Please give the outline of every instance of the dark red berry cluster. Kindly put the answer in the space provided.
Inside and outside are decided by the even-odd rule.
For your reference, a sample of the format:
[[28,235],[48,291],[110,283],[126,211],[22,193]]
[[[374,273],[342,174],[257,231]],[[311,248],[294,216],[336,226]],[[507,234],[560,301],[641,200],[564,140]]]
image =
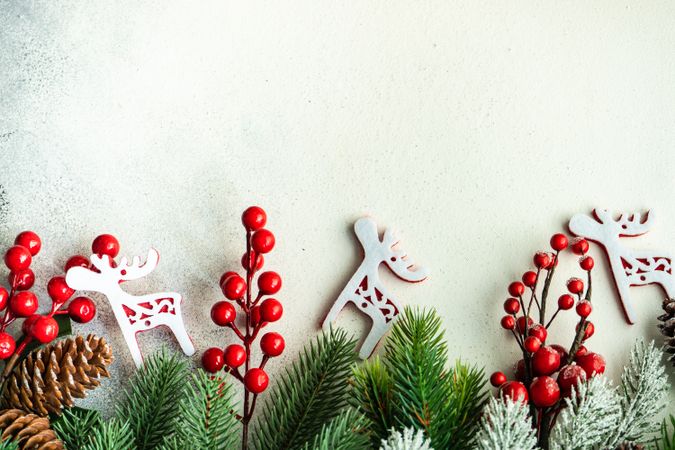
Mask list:
[[[569,396],[573,387],[582,380],[605,371],[605,362],[601,355],[587,351],[583,343],[594,334],[594,325],[587,319],[592,312],[591,295],[591,274],[594,264],[593,259],[587,255],[589,245],[587,241],[579,238],[570,243],[564,234],[554,234],[550,241],[552,252],[539,252],[534,255],[533,262],[536,270],[524,272],[521,281],[514,281],[508,287],[509,296],[502,307],[507,314],[501,318],[501,326],[512,333],[522,352],[523,358],[518,361],[514,369],[515,380],[509,381],[503,372],[494,372],[490,379],[492,385],[499,388],[500,395],[515,400],[519,399],[530,405],[540,441],[545,440],[558,412],[563,405],[560,397]],[[566,283],[567,291],[557,299],[557,307],[549,319],[547,313],[549,290],[561,253],[568,248],[575,254],[580,256],[579,265],[587,274],[587,287],[580,278],[570,278]],[[548,344],[549,330],[559,312],[574,308],[579,318],[571,345],[567,348],[556,344]],[[539,317],[536,322],[532,317]]]
[[[72,300],[66,309],[65,304],[75,292],[67,285],[64,276],[52,277],[47,284],[47,291],[52,303],[51,310],[46,314],[36,314],[39,304],[37,296],[30,290],[35,282],[35,275],[30,267],[34,256],[38,254],[42,246],[39,236],[31,231],[24,231],[16,237],[14,245],[6,251],[4,261],[9,270],[8,280],[10,291],[0,285],[0,311],[5,311],[0,323],[0,359],[5,359],[20,355],[28,344],[34,339],[42,343],[49,343],[58,336],[59,330],[58,322],[54,319],[54,315],[67,314],[74,320],[83,323],[90,321],[94,317],[96,310],[91,298],[79,297]],[[18,345],[14,339],[5,329],[18,318],[23,318],[22,329],[23,335]],[[66,272],[73,264],[72,257],[65,266]]]

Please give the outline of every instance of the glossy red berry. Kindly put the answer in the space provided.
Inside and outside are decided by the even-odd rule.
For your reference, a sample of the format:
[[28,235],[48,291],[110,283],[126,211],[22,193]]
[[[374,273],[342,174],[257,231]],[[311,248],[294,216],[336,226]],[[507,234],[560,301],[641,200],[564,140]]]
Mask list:
[[13,355],[16,347],[15,339],[9,334],[5,332],[0,332],[0,360],[7,359]]
[[583,345],[580,345],[575,354],[575,358],[579,356],[580,356],[584,355],[588,353],[588,349]]
[[[585,323],[585,330],[583,339],[585,340],[590,338],[594,333],[594,325],[592,322],[588,321],[586,322]],[[575,329],[578,330],[579,326],[579,324],[578,323]]]
[[269,298],[264,300],[260,306],[260,310],[261,318],[263,322],[274,322],[280,319],[283,313],[283,307],[281,303],[277,300],[273,298]]
[[251,238],[251,245],[253,249],[256,253],[263,254],[270,252],[274,248],[275,242],[275,238],[272,232],[266,229],[262,228],[254,232]]
[[34,323],[42,316],[38,314],[33,314],[24,320],[22,324],[22,331],[26,336],[30,336],[31,334],[31,329]]
[[30,329],[30,335],[42,343],[45,344],[50,342],[58,336],[59,328],[58,324],[53,317],[41,316],[34,320]]
[[74,267],[80,267],[87,268],[90,266],[90,262],[88,258],[84,256],[80,255],[74,255],[68,259],[64,267],[64,271],[66,272]]
[[17,245],[22,246],[28,249],[31,255],[34,256],[38,254],[40,250],[42,245],[41,240],[37,234],[32,231],[24,231],[17,235],[14,242],[16,246]]
[[65,278],[66,277],[58,276],[50,279],[47,286],[47,290],[50,297],[55,303],[63,303],[69,299],[73,295],[75,291],[67,285]]
[[580,259],[579,263],[581,268],[582,269],[586,271],[590,271],[593,269],[594,265],[594,261],[592,257],[588,256],[585,256]]
[[528,336],[523,342],[523,346],[527,352],[532,353],[533,353],[537,352],[540,348],[542,344],[542,342],[536,337],[532,336]]
[[548,269],[552,262],[552,258],[550,254],[545,252],[537,252],[533,258],[533,262],[535,266],[540,269]]
[[17,272],[10,272],[8,275],[8,281],[9,285],[20,291],[31,289],[34,284],[35,280],[35,276],[33,272],[30,268],[26,268],[28,269],[23,269]]
[[524,384],[520,382],[516,381],[508,381],[501,386],[500,390],[500,394],[503,398],[507,398],[513,401],[520,401],[525,404],[528,402],[528,392]]
[[22,291],[14,294],[9,301],[9,308],[15,316],[22,317],[27,317],[35,313],[38,307],[38,300],[34,293],[30,291]]
[[88,323],[95,317],[96,311],[96,306],[92,299],[82,296],[73,299],[68,306],[68,316],[74,321],[80,323]]
[[587,377],[589,378],[595,375],[605,373],[606,364],[604,358],[600,355],[593,352],[589,352],[583,355],[575,357],[575,361],[585,372]]
[[581,317],[584,318],[588,317],[591,314],[592,310],[592,306],[590,302],[591,301],[583,300],[577,304],[576,309],[577,314]]
[[261,315],[261,309],[260,305],[257,305],[250,309],[250,317],[251,325],[255,327],[256,326],[262,323]]
[[532,367],[536,375],[549,375],[557,371],[560,366],[561,361],[560,354],[555,349],[550,346],[543,346],[532,356]]
[[525,381],[526,377],[526,370],[525,363],[524,359],[521,359],[515,364],[514,369],[514,373],[516,380],[521,381]]
[[516,281],[514,282],[513,282],[509,285],[508,290],[509,294],[514,297],[518,297],[523,295],[525,288],[524,284],[522,282]]
[[586,254],[589,248],[589,244],[587,240],[582,238],[577,238],[572,241],[571,249],[573,253],[578,255],[582,255]]
[[560,398],[560,389],[556,381],[552,378],[548,376],[538,376],[531,382],[529,393],[530,393],[530,397],[535,406],[542,408],[553,406]]
[[539,324],[534,324],[529,328],[528,335],[531,336],[536,337],[542,343],[546,342],[547,336],[547,330],[543,325]]
[[205,371],[212,373],[215,373],[222,369],[224,365],[224,352],[219,348],[213,347],[206,350],[202,356],[202,365]]
[[211,318],[214,323],[219,326],[225,326],[234,322],[236,318],[236,309],[230,302],[226,301],[219,301],[212,306],[211,311]]
[[242,345],[236,344],[231,344],[225,348],[224,353],[224,361],[227,366],[233,368],[239,367],[245,363],[246,359],[246,353],[245,349]]
[[221,276],[219,281],[219,285],[222,291],[222,289],[224,284],[227,280],[228,279],[233,276],[239,276],[236,272],[232,271],[225,271]]
[[528,328],[533,324],[533,320],[532,319],[528,317],[527,320],[527,326],[526,325],[526,319],[523,315],[517,319],[517,324],[516,324],[518,332],[522,334],[526,332],[526,328]]
[[495,372],[491,375],[490,380],[491,385],[495,387],[499,387],[507,381],[506,375],[502,372],[499,371]]
[[578,278],[570,278],[567,282],[567,288],[570,293],[575,294],[579,294],[583,292],[584,288],[584,284],[582,280]]
[[272,271],[268,271],[262,273],[259,277],[257,282],[260,293],[264,295],[272,295],[277,293],[281,288],[282,284],[282,280],[278,273]]
[[95,238],[92,244],[92,253],[99,255],[108,255],[111,259],[116,257],[119,253],[120,249],[120,245],[117,239],[113,236],[109,234],[102,234]]
[[252,250],[251,250],[248,257],[246,253],[243,253],[241,263],[243,268],[246,270],[258,271],[263,267],[264,263],[264,258],[262,254],[259,254]]
[[15,245],[10,247],[5,254],[4,260],[7,267],[13,272],[17,272],[21,270],[29,268],[32,262],[32,257],[30,252],[25,246]]
[[514,329],[516,325],[516,321],[513,316],[508,315],[503,317],[502,318],[500,322],[502,328],[509,330],[513,330]]
[[518,300],[514,298],[508,298],[504,303],[504,309],[508,314],[512,314],[513,315],[518,313],[520,309],[520,304]]
[[4,287],[0,286],[0,310],[4,310],[6,307],[8,303],[9,299],[9,293]]
[[274,332],[269,332],[262,336],[260,343],[260,347],[263,353],[268,356],[272,357],[276,357],[282,354],[285,348],[285,342],[281,334]]
[[561,251],[565,249],[568,245],[568,238],[563,234],[559,233],[553,235],[550,240],[550,244],[553,249],[557,251]]
[[268,376],[264,370],[259,368],[251,368],[244,376],[244,384],[246,389],[250,392],[255,394],[259,394],[263,392],[267,387],[269,383],[269,379]]
[[236,300],[242,298],[246,292],[247,286],[245,281],[242,277],[238,275],[234,275],[227,278],[222,286],[222,291],[226,298],[232,300]]
[[524,273],[522,277],[522,281],[524,285],[531,288],[531,287],[535,286],[535,284],[537,280],[537,276],[536,272],[530,271],[528,271]]
[[558,308],[562,310],[567,310],[571,309],[574,305],[575,301],[573,297],[568,294],[564,294],[559,297],[558,302]]
[[568,356],[567,350],[562,346],[557,344],[553,344],[549,346],[559,353],[561,363],[567,360]]
[[563,367],[559,372],[557,379],[558,384],[564,396],[569,396],[573,386],[576,390],[578,384],[586,380],[586,374],[582,367],[576,364],[571,364]]
[[251,206],[244,211],[242,215],[242,222],[245,228],[249,231],[255,231],[265,226],[267,217],[265,211],[261,208],[257,206]]

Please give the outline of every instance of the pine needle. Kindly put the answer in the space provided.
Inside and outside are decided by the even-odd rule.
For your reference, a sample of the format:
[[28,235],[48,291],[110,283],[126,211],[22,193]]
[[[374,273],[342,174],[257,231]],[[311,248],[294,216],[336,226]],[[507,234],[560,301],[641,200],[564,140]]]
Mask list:
[[655,444],[657,450],[675,450],[675,416],[670,415],[670,428],[672,428],[672,435],[669,431],[669,428],[666,420],[663,421],[661,425],[660,434],[654,444]]
[[340,414],[322,427],[321,431],[312,441],[305,444],[303,450],[353,450],[366,449],[370,448],[368,436],[364,433],[368,420],[354,409],[348,408],[343,410]]
[[135,449],[133,431],[128,422],[122,422],[115,419],[107,422],[101,422],[98,427],[93,428],[90,441],[82,447],[82,450],[131,450]]
[[0,442],[0,450],[19,450],[19,447],[16,441],[11,440],[5,440]]
[[528,414],[528,407],[519,401],[515,402],[509,399],[499,399],[491,398],[485,408],[483,417],[480,422],[480,427],[475,440],[475,450],[534,450],[537,445],[537,439]]
[[360,365],[353,366],[353,395],[352,402],[354,406],[370,420],[370,428],[373,432],[372,443],[374,447],[379,446],[381,441],[389,432],[394,425],[393,410],[393,383],[386,368],[377,355],[371,361],[367,361]]
[[63,414],[59,418],[51,424],[58,437],[64,442],[66,448],[70,450],[77,450],[82,448],[88,443],[93,430],[101,425],[102,421],[99,411],[94,410],[90,410],[75,407],[65,409]]
[[258,421],[253,440],[257,448],[263,450],[275,450],[300,448],[321,432],[323,424],[337,416],[342,408],[346,406],[350,394],[347,388],[350,369],[356,358],[355,341],[349,338],[343,330],[332,330],[321,335],[301,352],[299,359],[288,368],[268,397]]

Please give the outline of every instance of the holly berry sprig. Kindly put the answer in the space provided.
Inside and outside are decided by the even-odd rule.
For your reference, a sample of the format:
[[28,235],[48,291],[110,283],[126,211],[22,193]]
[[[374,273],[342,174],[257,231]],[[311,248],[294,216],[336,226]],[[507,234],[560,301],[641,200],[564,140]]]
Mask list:
[[[267,218],[264,209],[252,205],[242,213],[242,222],[246,231],[246,252],[242,257],[241,264],[245,271],[245,278],[233,271],[225,272],[220,279],[220,287],[227,300],[216,302],[211,309],[211,319],[218,326],[230,328],[242,344],[230,344],[224,349],[213,347],[206,350],[202,357],[202,365],[208,372],[216,373],[225,367],[227,372],[244,385],[244,404],[242,416],[236,416],[243,424],[242,449],[248,449],[248,427],[255,408],[257,396],[266,390],[270,379],[264,369],[269,359],[283,354],[286,342],[278,332],[267,332],[261,337],[259,345],[263,355],[258,366],[254,368],[251,361],[252,347],[262,328],[268,324],[279,320],[283,313],[283,306],[278,300],[269,296],[274,295],[281,289],[282,280],[278,273],[271,271],[261,272],[257,278],[257,295],[252,292],[253,278],[264,265],[264,256],[274,248],[275,238],[272,232],[264,228]],[[242,310],[244,316],[239,326],[236,324],[237,312],[233,302]],[[239,370],[243,365],[243,374]]]
[[[86,297],[77,297],[65,308],[65,304],[75,292],[67,285],[64,276],[56,276],[50,279],[47,285],[47,291],[52,303],[50,311],[46,314],[37,314],[39,303],[38,297],[30,290],[35,284],[35,274],[30,267],[34,258],[42,248],[41,238],[33,231],[25,231],[18,234],[12,247],[7,250],[4,257],[5,264],[10,271],[7,278],[10,290],[0,286],[0,344],[0,360],[8,360],[2,375],[3,379],[9,374],[25,349],[34,339],[45,345],[55,339],[59,333],[59,323],[54,319],[55,315],[68,314],[71,320],[82,323],[90,322],[95,315],[96,309],[92,300]],[[21,328],[22,335],[18,343],[6,330],[16,319],[24,319]],[[78,261],[71,259],[66,264],[65,271]]]
[[[563,397],[571,395],[572,388],[582,381],[605,371],[605,361],[602,356],[587,349],[584,344],[595,332],[595,327],[588,318],[593,310],[591,300],[593,259],[587,255],[589,244],[585,239],[577,238],[570,244],[565,234],[555,234],[549,239],[553,252],[537,252],[532,259],[536,270],[525,272],[520,281],[514,281],[508,287],[509,298],[502,304],[506,314],[500,321],[501,327],[511,332],[524,356],[515,364],[515,380],[509,381],[502,371],[491,374],[490,381],[492,385],[499,388],[499,395],[529,404],[540,448],[548,449],[548,436],[560,410],[564,407]],[[547,314],[549,291],[559,259],[560,254],[568,248],[579,257],[579,266],[587,274],[587,285],[578,277],[570,278],[566,284],[567,292],[559,296],[556,309],[549,318]],[[571,345],[567,348],[557,344],[547,344],[550,328],[561,311],[567,311],[574,308],[579,318]],[[531,317],[539,315],[537,323]]]

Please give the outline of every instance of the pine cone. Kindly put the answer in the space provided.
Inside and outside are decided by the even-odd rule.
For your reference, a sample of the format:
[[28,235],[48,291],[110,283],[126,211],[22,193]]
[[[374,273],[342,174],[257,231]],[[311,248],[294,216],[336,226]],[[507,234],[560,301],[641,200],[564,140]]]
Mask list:
[[658,324],[658,326],[661,332],[665,337],[665,343],[664,350],[672,355],[668,358],[675,366],[675,299],[666,298],[663,302],[663,308],[666,313],[658,317],[658,320],[662,322]]
[[20,450],[63,450],[64,446],[61,440],[59,440],[56,434],[50,427],[50,423],[48,417],[42,417],[17,409],[0,410],[0,429],[2,433],[0,436],[0,441],[11,440],[16,441]]
[[2,407],[17,408],[43,416],[53,413],[60,414],[62,408],[73,406],[73,398],[85,398],[87,389],[92,389],[100,385],[99,376],[110,377],[107,368],[113,360],[112,351],[105,339],[90,335],[86,338],[78,335],[32,351],[12,372],[6,380],[2,393]]
[[619,445],[615,450],[643,450],[646,448],[643,446],[635,443],[627,442],[623,442],[625,443]]

